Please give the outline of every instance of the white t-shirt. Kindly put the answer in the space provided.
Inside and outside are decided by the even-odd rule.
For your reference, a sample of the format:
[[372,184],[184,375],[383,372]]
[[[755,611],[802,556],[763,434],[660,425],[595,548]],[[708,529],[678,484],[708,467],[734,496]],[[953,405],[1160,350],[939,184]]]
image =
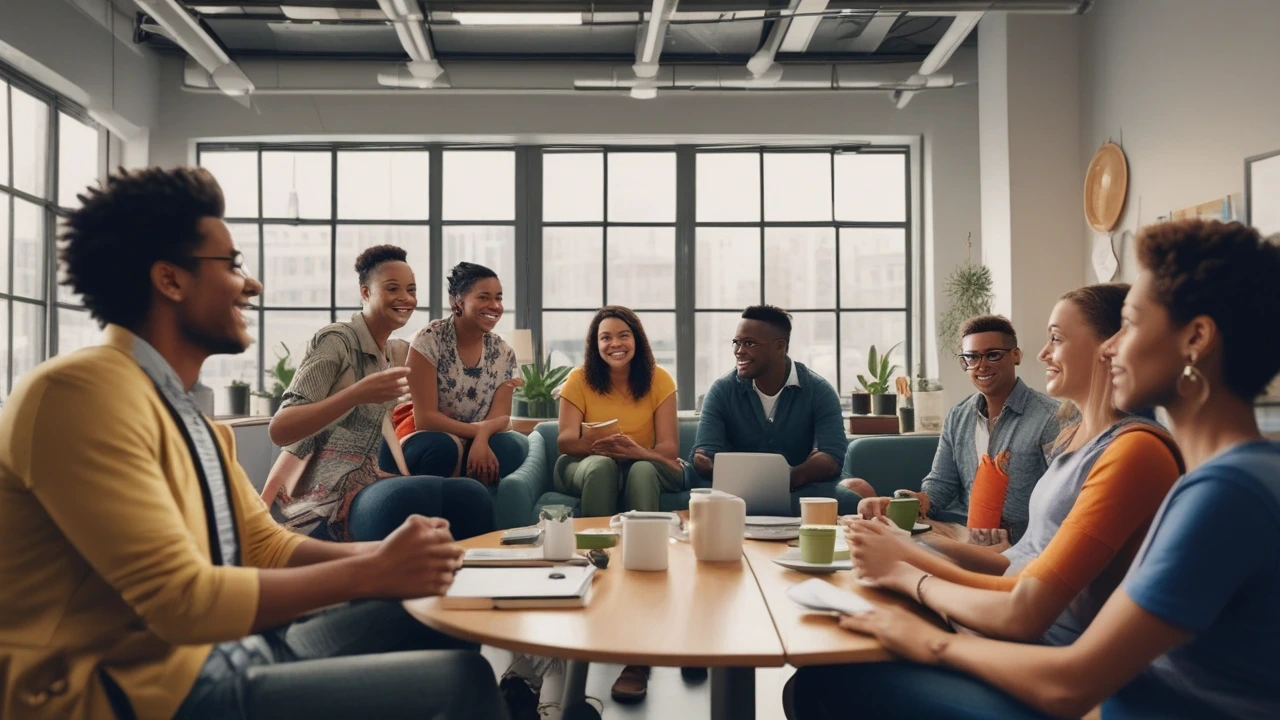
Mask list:
[[799,385],[797,369],[794,362],[791,362],[790,374],[787,380],[777,393],[771,396],[766,394],[760,390],[757,384],[753,380],[753,388],[759,397],[761,402],[765,417],[771,422],[773,419],[773,412],[775,408],[782,391],[788,386]]

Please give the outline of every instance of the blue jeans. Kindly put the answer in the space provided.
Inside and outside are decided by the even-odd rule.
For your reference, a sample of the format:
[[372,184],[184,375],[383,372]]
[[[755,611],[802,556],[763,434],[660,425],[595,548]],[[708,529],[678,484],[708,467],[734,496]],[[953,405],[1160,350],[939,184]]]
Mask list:
[[260,718],[298,717],[461,718],[488,720],[505,715],[491,667],[473,644],[441,634],[412,619],[396,601],[357,601],[318,612],[281,627],[238,640],[215,645],[176,716],[180,720],[256,720]]
[[374,541],[383,539],[414,514],[448,519],[453,537],[460,540],[491,532],[495,529],[493,499],[488,490],[478,481],[467,478],[449,478],[425,476],[382,478],[359,492],[352,502],[349,517],[349,529],[355,541]]
[[969,676],[950,669],[902,662],[803,667],[795,675],[793,716],[797,720],[831,720],[853,718],[893,720],[913,720],[917,718],[946,718],[950,720],[1046,720],[1052,717],[1028,706],[997,689]]
[[[461,467],[461,472],[466,473],[466,460],[472,443],[465,440],[461,465],[459,465],[459,453],[457,444],[450,435],[440,432],[421,432],[410,437],[403,443],[402,448],[408,472],[412,475],[431,475],[451,478],[456,467]],[[504,432],[491,436],[487,442],[499,463],[499,477],[505,477],[519,468],[525,459],[526,451],[513,432]],[[384,442],[379,457],[379,466],[384,472],[399,473],[390,450]]]

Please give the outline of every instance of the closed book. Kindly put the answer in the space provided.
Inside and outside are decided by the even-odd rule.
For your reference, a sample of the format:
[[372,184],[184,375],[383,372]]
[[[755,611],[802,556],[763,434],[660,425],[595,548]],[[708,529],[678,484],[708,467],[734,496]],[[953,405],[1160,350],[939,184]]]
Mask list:
[[580,566],[531,567],[499,568],[465,567],[456,573],[453,585],[441,600],[441,607],[445,609],[511,609],[584,607],[589,603],[592,580],[596,570],[593,565]]
[[584,439],[593,440],[601,439],[619,433],[619,423],[617,419],[612,419],[606,421],[591,423],[582,422],[581,427],[581,435]]

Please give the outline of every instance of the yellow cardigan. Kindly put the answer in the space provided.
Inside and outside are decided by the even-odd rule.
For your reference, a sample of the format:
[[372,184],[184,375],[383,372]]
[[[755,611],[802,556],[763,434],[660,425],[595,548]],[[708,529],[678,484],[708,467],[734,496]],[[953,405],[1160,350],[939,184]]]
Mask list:
[[302,538],[276,525],[236,461],[233,433],[222,425],[213,425],[228,472],[244,567],[212,566],[201,486],[183,436],[148,377],[130,356],[134,336],[119,326],[107,326],[103,345],[47,361],[22,380],[0,413],[0,718],[113,718],[99,673],[105,670],[128,697],[138,718],[170,718],[188,693],[213,643],[247,636],[258,608],[258,568],[283,567]]

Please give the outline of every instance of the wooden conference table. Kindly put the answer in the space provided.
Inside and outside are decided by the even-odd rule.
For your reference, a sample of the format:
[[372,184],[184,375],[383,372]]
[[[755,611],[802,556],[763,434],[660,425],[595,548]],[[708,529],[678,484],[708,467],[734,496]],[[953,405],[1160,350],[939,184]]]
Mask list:
[[[596,574],[592,598],[587,608],[524,610],[441,610],[437,597],[404,601],[407,611],[430,627],[456,637],[512,651],[568,659],[562,708],[583,702],[589,662],[710,668],[712,720],[749,720],[755,716],[755,668],[889,660],[890,655],[877,640],[838,629],[834,617],[810,613],[785,597],[790,586],[816,576],[880,604],[896,604],[918,611],[916,606],[895,595],[856,584],[850,571],[815,576],[788,570],[770,561],[787,549],[787,543],[745,540],[742,563],[697,563],[690,545],[672,539],[667,572],[625,571],[620,552],[612,551],[608,568]],[[500,547],[500,531],[460,543],[467,548]],[[576,529],[607,527],[609,518],[575,518]]]

